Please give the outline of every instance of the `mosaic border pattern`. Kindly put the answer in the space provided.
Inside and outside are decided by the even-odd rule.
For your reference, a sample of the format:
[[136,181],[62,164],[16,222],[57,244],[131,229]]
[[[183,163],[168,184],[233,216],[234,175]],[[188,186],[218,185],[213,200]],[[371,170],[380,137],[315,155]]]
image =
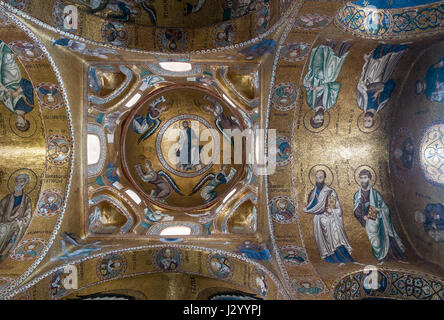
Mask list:
[[[401,39],[430,36],[435,34],[444,30],[444,1],[422,6],[394,9],[375,9],[370,7],[364,7],[348,2],[341,7],[337,12],[334,19],[335,25],[341,30],[363,38],[379,40],[390,39]],[[374,24],[371,17],[375,13],[382,17],[380,23]]]

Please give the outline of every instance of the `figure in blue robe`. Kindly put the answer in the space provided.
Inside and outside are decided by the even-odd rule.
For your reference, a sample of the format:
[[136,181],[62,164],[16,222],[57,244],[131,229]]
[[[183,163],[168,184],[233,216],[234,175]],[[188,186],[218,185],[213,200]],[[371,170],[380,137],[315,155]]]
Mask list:
[[427,99],[433,102],[444,102],[444,57],[443,57],[436,63],[435,63],[429,67],[426,73],[425,79],[423,81],[419,80],[416,83],[416,93],[419,94],[424,93]]
[[358,106],[364,113],[364,128],[371,128],[375,125],[374,115],[384,108],[389,100],[395,87],[395,83],[391,77],[399,61],[407,48],[405,45],[391,44],[381,44],[368,54],[364,55],[365,64],[363,66],[361,76],[357,85],[357,102]]

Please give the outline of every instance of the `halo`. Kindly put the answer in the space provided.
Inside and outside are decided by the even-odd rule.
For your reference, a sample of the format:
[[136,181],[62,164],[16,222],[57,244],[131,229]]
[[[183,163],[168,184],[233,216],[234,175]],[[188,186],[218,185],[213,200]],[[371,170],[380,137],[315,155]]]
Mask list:
[[24,138],[28,138],[32,136],[36,133],[37,128],[37,124],[35,118],[30,114],[29,113],[25,115],[25,119],[29,121],[30,126],[28,130],[24,131],[21,131],[16,128],[15,121],[16,116],[15,113],[11,113],[9,120],[9,122],[12,132],[18,136]]
[[187,122],[189,124],[189,128],[191,124],[190,125],[190,120],[188,119],[181,119],[179,122],[179,128],[181,129],[185,129],[185,127],[183,125],[184,122]]
[[374,114],[374,120],[375,124],[370,128],[365,128],[363,124],[364,112],[363,112],[358,116],[357,121],[357,125],[359,130],[364,133],[371,133],[377,130],[379,127],[382,121],[381,122],[381,118],[378,112]]
[[328,111],[324,112],[324,122],[322,126],[318,128],[313,128],[310,123],[310,118],[311,118],[315,115],[315,111],[312,109],[311,109],[307,111],[304,116],[304,125],[307,130],[314,133],[319,133],[326,129],[328,127],[330,120],[330,116]]
[[373,186],[376,184],[377,180],[377,175],[375,170],[371,167],[367,165],[361,165],[356,168],[354,172],[354,178],[356,183],[360,186],[362,185],[359,182],[359,172],[364,169],[366,169],[371,172],[372,177],[370,181],[370,185]]
[[309,177],[310,182],[314,187],[315,185],[316,178],[315,175],[318,170],[321,170],[325,171],[327,175],[325,179],[325,184],[330,187],[334,180],[334,176],[332,171],[328,166],[321,164],[317,164],[311,168],[308,175]]
[[10,176],[8,180],[8,189],[10,193],[13,193],[15,181],[16,177],[21,174],[27,174],[30,180],[29,181],[27,185],[25,186],[24,193],[28,194],[32,192],[35,188],[37,184],[38,178],[36,174],[33,170],[26,168],[22,168],[13,172]]

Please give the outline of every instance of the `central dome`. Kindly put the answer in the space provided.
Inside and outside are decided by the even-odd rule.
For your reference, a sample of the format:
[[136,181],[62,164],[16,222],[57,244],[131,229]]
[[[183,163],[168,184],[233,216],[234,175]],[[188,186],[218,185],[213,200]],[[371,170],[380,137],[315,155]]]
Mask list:
[[122,134],[122,161],[124,170],[129,180],[144,198],[159,206],[173,210],[186,211],[204,209],[215,203],[231,190],[243,173],[245,148],[243,146],[241,161],[235,161],[234,143],[226,129],[243,131],[242,117],[223,100],[209,91],[195,87],[171,86],[157,91],[143,99],[132,111],[125,122]]

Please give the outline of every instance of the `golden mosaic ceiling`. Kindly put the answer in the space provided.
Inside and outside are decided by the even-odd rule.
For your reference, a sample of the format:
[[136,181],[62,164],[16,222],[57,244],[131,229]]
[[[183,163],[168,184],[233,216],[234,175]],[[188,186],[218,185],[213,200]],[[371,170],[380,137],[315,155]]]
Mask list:
[[384,1],[312,1],[270,0],[206,1],[0,0],[0,150],[0,298],[4,299],[225,299],[244,300],[267,299],[361,299],[371,297],[399,299],[444,299],[444,110],[444,86],[443,1],[418,0],[387,6]]

